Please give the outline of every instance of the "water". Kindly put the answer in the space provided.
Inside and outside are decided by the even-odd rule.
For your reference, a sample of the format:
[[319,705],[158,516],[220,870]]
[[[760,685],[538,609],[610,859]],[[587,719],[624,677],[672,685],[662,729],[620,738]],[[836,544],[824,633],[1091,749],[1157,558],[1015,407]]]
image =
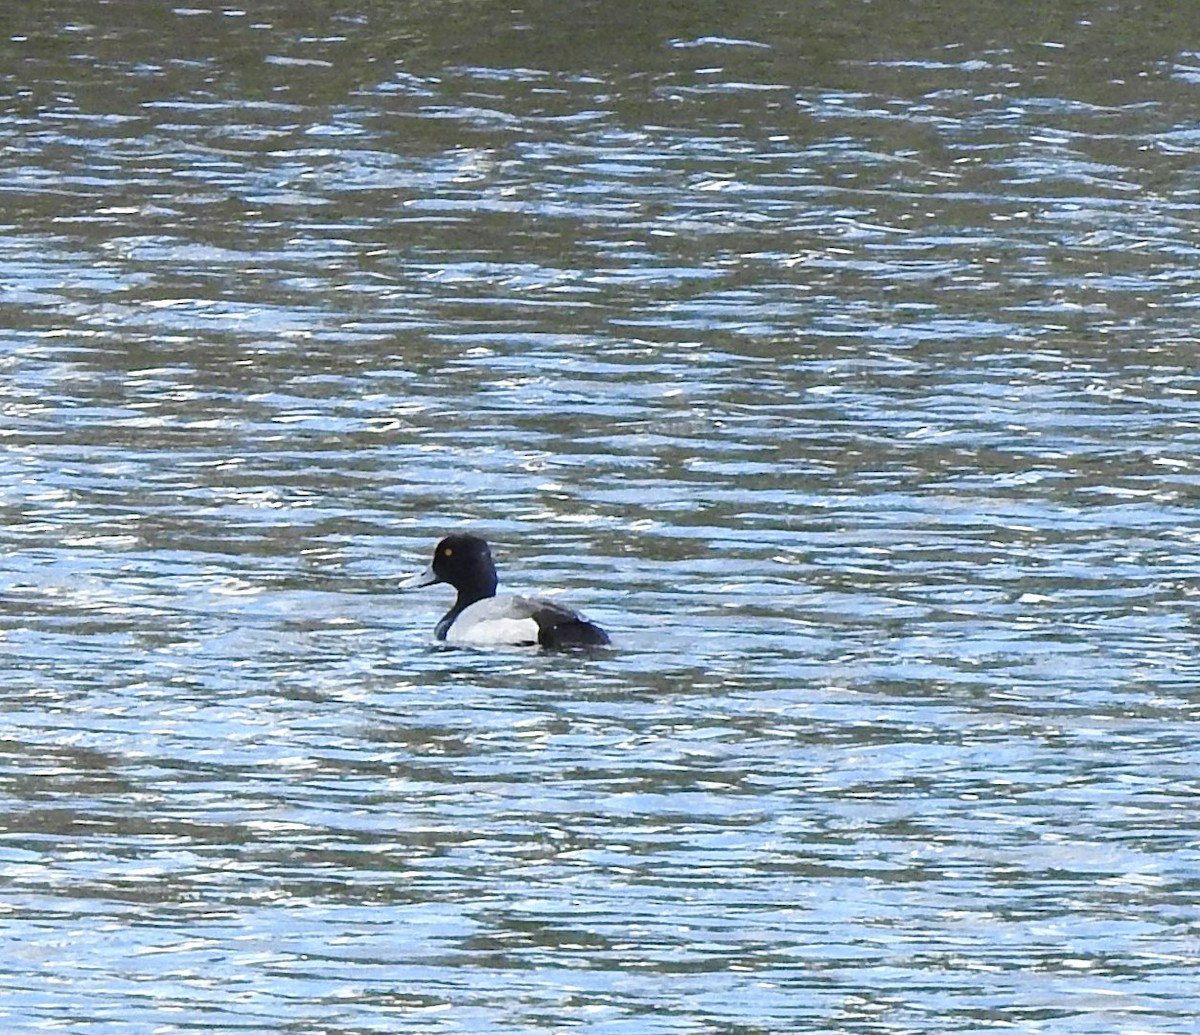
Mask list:
[[[0,576],[0,1016],[15,1032],[507,1032],[667,1033],[1192,1032],[1200,1005],[1197,593],[1196,155],[1199,66],[1189,12],[1057,9],[756,2],[742,5],[338,5],[14,5],[0,47],[0,413],[3,565]],[[446,651],[430,642],[446,593],[395,594],[443,531],[464,526],[491,538],[506,586],[554,588],[612,631],[617,649],[591,658]]]

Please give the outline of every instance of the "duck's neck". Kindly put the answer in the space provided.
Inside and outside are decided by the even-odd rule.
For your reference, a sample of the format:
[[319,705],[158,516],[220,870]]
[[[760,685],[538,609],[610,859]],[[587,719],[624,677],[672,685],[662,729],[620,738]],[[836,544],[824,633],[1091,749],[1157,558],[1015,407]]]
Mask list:
[[484,577],[470,584],[457,587],[458,593],[454,606],[442,617],[435,628],[435,639],[444,640],[449,629],[460,613],[472,604],[484,599],[495,596],[498,580],[494,573],[489,577]]

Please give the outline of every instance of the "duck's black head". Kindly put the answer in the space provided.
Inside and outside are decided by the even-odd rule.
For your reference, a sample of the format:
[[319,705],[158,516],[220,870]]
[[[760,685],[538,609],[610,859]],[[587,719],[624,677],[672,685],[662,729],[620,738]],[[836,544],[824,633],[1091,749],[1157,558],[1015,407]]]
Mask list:
[[402,582],[400,588],[413,588],[440,583],[451,584],[458,592],[461,606],[495,595],[498,579],[488,544],[483,538],[468,534],[455,534],[443,538],[435,549],[432,561],[425,571]]

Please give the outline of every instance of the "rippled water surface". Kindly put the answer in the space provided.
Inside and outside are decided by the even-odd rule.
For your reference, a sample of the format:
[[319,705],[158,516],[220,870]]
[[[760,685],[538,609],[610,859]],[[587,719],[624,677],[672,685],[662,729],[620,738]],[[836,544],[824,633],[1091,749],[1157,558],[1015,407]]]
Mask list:
[[[818,3],[358,3],[330,5],[12,4],[0,36],[0,1017],[12,1032],[581,1032],[590,1035],[763,1035],[784,1032],[1193,1032],[1200,1006],[1200,664],[1197,660],[1200,58],[1189,5]],[[431,640],[447,591],[395,592],[444,531],[466,526],[491,539],[505,586],[558,590],[610,630],[617,646],[589,657],[445,650]]]

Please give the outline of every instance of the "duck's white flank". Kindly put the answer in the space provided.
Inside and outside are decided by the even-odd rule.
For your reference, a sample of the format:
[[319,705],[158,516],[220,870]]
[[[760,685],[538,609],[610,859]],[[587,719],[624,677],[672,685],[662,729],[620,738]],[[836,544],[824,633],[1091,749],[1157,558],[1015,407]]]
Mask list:
[[489,598],[475,602],[461,612],[447,631],[446,642],[479,645],[509,645],[538,644],[539,626],[532,616],[542,601],[520,596],[502,596]]

